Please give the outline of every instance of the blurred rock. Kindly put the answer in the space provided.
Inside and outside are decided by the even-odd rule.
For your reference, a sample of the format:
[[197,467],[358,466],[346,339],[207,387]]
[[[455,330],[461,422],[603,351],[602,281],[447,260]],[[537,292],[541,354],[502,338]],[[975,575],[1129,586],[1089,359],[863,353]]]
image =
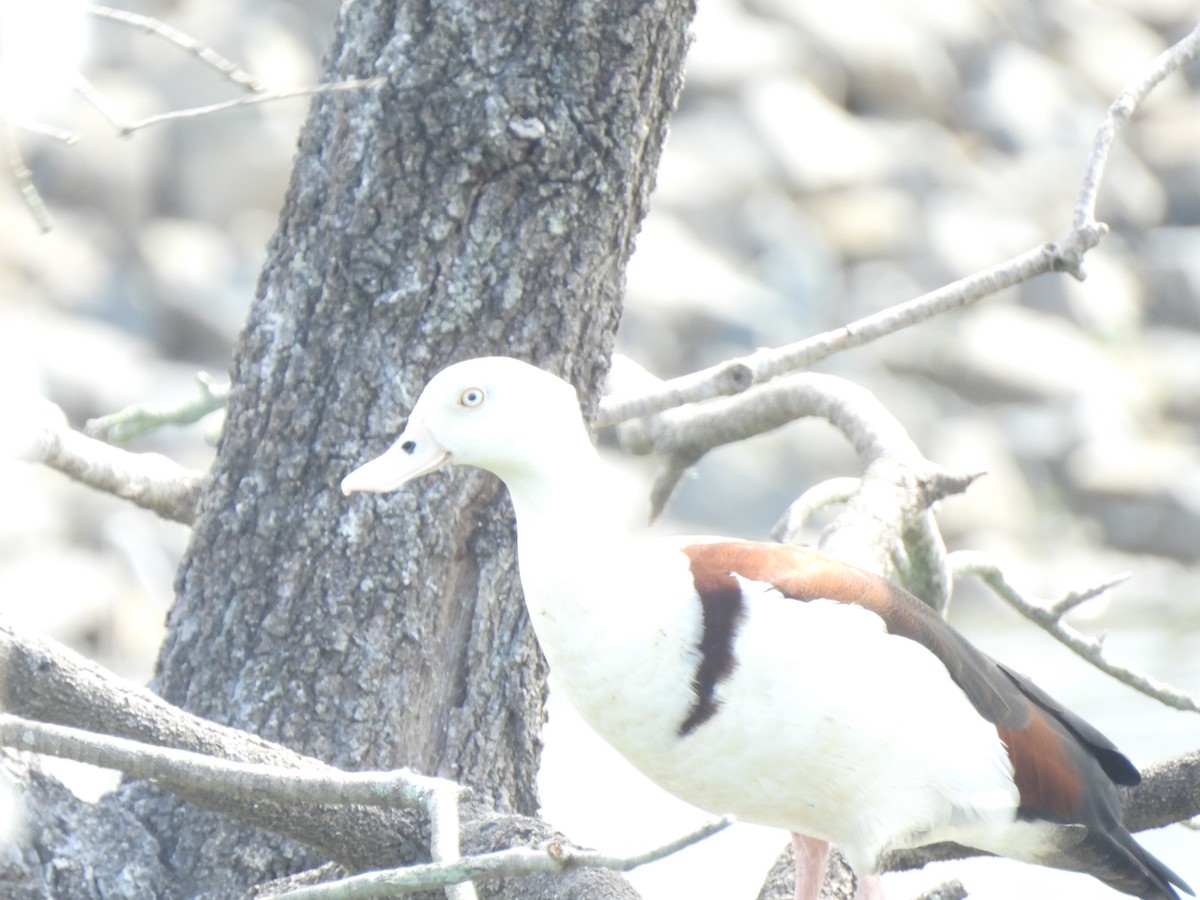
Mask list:
[[1070,501],[1075,510],[1096,520],[1103,528],[1106,542],[1130,553],[1152,553],[1190,563],[1200,562],[1200,449],[1163,442],[1141,441],[1120,442],[1110,441],[1086,443],[1066,458],[1065,470],[1074,487]]
[[862,180],[873,181],[881,179],[889,164],[886,148],[874,129],[850,114],[806,82],[791,79],[772,78],[755,81],[746,86],[741,99],[761,141],[772,151],[776,164],[793,188],[803,191],[839,187]]
[[1200,331],[1200,228],[1193,226],[1187,227],[1157,228],[1145,235],[1140,243],[1146,274],[1145,302],[1148,318],[1151,322],[1192,332]]

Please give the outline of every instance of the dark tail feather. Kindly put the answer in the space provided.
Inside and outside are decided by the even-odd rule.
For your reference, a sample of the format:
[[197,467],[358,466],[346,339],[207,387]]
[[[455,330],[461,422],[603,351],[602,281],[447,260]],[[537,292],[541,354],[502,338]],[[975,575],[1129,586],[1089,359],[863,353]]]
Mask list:
[[1125,830],[1106,832],[1092,827],[1083,839],[1066,851],[1060,859],[1049,864],[1090,874],[1117,890],[1145,900],[1180,900],[1175,887],[1194,897],[1194,892],[1180,877],[1136,842]]

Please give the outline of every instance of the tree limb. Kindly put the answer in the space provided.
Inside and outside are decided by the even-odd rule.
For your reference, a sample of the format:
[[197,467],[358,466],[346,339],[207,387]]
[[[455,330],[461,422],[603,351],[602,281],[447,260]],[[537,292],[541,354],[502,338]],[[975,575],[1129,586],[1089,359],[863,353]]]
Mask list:
[[454,782],[423,776],[406,769],[383,772],[347,772],[330,768],[301,768],[230,760],[197,752],[164,747],[60,725],[54,725],[9,714],[0,714],[0,745],[121,771],[127,775],[152,780],[177,792],[206,793],[218,785],[220,794],[241,801],[269,800],[279,803],[357,804],[429,811],[448,800],[456,807],[464,788]]
[[[950,472],[926,460],[899,422],[869,391],[838,377],[802,372],[759,385],[739,396],[669,411],[653,418],[648,425],[649,444],[662,462],[650,498],[656,515],[686,469],[714,447],[759,434],[805,416],[824,417],[845,435],[860,457],[864,473],[847,504],[822,535],[821,546],[828,551],[876,571],[889,572],[892,568],[892,549],[903,540],[911,522],[916,521],[936,500],[965,489],[975,476]],[[938,579],[926,578],[923,598],[937,609],[945,606],[948,583],[938,587]],[[913,544],[913,552],[935,552],[940,540]],[[936,560],[918,563],[920,570],[931,574],[942,567]]]
[[[430,823],[430,847],[435,866],[451,864],[459,859],[459,801],[467,790],[456,783],[403,770],[384,772],[347,772],[325,768],[302,769],[227,760],[200,753],[150,745],[141,742],[0,714],[0,744],[32,752],[114,769],[131,776],[149,779],[175,793],[186,793],[194,798],[211,794],[251,804],[267,801],[290,808],[302,804],[359,805],[423,811]],[[447,893],[451,900],[473,900],[476,892],[468,885],[453,888]]]
[[45,464],[86,485],[128,500],[165,518],[190,525],[195,517],[197,504],[207,476],[185,468],[164,456],[152,453],[131,453],[86,436],[69,428],[60,409],[47,402],[47,415],[42,416],[32,442],[32,458]]

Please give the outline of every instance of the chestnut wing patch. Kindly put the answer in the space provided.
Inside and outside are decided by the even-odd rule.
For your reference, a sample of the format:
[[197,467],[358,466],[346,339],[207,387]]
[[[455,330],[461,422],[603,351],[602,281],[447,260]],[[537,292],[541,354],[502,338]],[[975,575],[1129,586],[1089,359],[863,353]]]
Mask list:
[[1021,728],[1027,720],[1027,701],[997,670],[996,664],[972,645],[921,601],[884,579],[809,549],[786,545],[733,541],[692,545],[686,548],[699,587],[701,572],[707,581],[715,581],[714,573],[724,573],[724,577],[736,583],[732,574],[773,585],[784,596],[803,601],[822,598],[865,607],[880,616],[890,633],[916,640],[941,659],[952,677],[984,717],[998,725]]

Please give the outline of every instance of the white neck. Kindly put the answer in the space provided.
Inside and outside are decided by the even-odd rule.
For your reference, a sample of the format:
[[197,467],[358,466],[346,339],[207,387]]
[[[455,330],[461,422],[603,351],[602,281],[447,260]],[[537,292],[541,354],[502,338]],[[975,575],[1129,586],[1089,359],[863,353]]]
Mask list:
[[612,618],[617,609],[610,603],[596,603],[595,592],[610,594],[600,586],[614,574],[603,562],[621,556],[621,545],[626,538],[625,520],[606,470],[582,428],[577,441],[546,446],[527,466],[500,473],[510,492],[517,520],[518,561],[525,598],[535,630],[553,668],[557,650],[579,641],[579,634],[590,634],[601,620]]
[[623,521],[606,472],[595,449],[589,444],[572,447],[568,453],[556,453],[541,461],[536,467],[502,476],[510,492],[517,520],[518,540],[526,550],[539,553],[551,546],[570,544],[579,545],[597,541],[606,542],[623,536]]

